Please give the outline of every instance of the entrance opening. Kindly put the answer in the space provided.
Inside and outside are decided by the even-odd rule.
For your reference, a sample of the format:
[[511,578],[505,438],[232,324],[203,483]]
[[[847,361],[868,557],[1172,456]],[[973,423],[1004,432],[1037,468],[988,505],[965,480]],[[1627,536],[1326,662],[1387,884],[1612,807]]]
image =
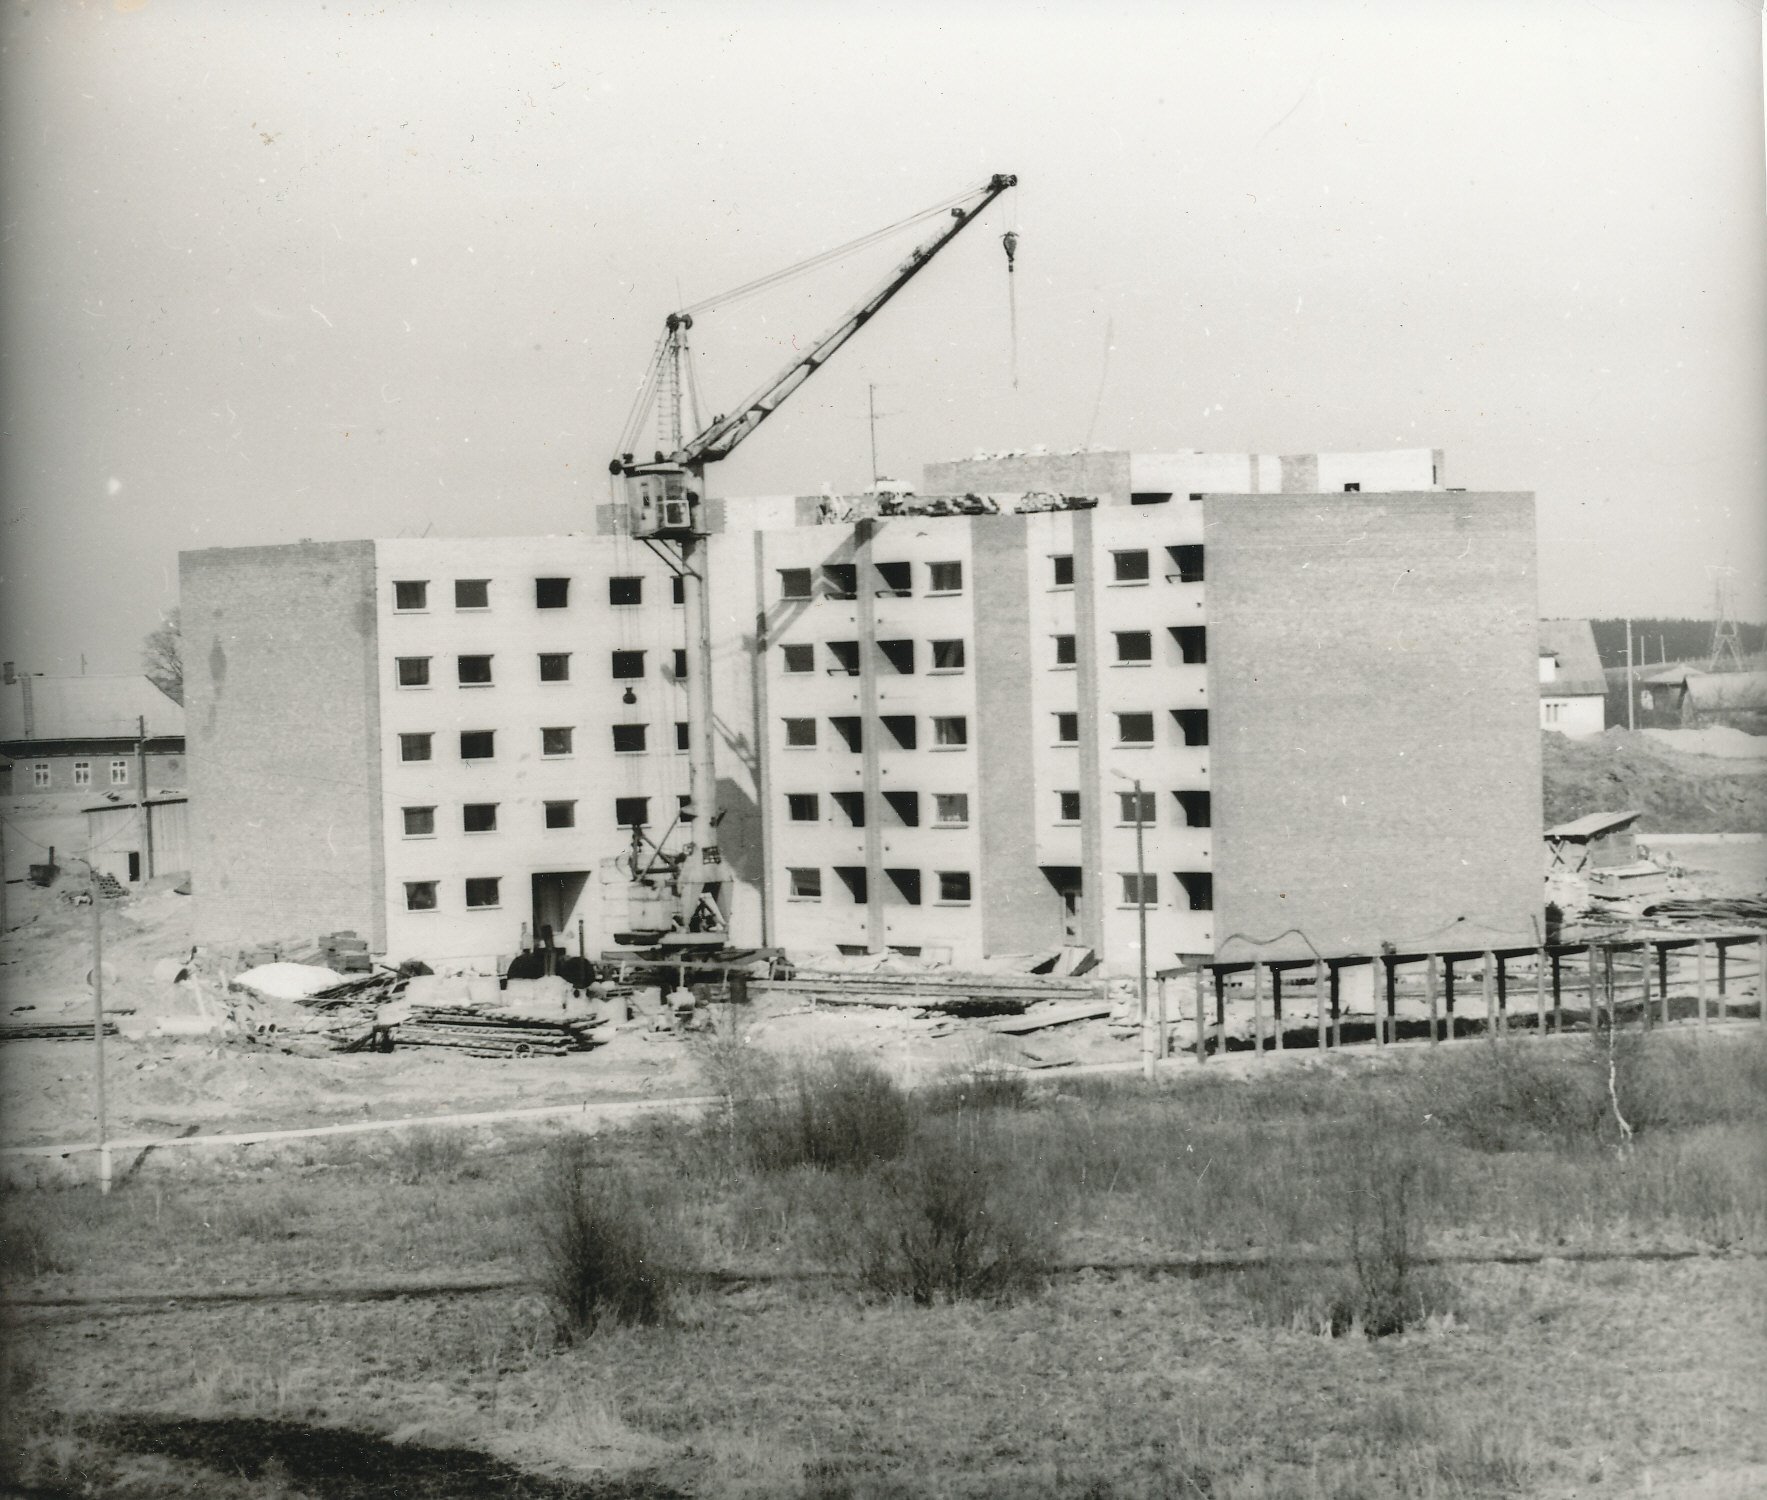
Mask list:
[[1040,866],[1042,872],[1054,891],[1058,902],[1057,910],[1064,945],[1072,946],[1080,944],[1083,912],[1082,892],[1083,881],[1081,868],[1072,866]]
[[137,882],[141,879],[141,854],[136,851],[128,851],[127,857],[128,861],[128,881],[132,883]]
[[544,942],[544,935],[550,930],[554,944],[563,947],[574,946],[574,928],[579,906],[588,878],[588,871],[534,873],[532,877],[533,939],[537,946]]

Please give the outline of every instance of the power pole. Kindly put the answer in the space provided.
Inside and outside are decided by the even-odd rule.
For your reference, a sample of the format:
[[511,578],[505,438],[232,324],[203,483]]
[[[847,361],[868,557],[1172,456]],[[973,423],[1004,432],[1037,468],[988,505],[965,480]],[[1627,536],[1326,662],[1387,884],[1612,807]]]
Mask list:
[[1132,784],[1135,801],[1135,821],[1137,884],[1139,996],[1143,1073],[1144,1079],[1151,1082],[1154,1076],[1154,1053],[1149,1011],[1146,903],[1146,877],[1144,859],[1143,814],[1144,809],[1141,780],[1135,779]]
[[1627,726],[1630,731],[1636,729],[1636,697],[1634,685],[1633,650],[1633,637],[1630,618],[1625,621],[1626,635],[1626,679],[1627,701]]
[[101,1195],[108,1195],[111,1187],[111,1162],[108,1139],[105,1081],[103,997],[104,989],[102,913],[103,895],[97,870],[88,863],[92,909],[93,964],[92,981],[94,1004],[94,1062],[99,1188]]
[[877,459],[876,439],[875,384],[868,384],[868,421],[870,445],[870,460],[871,478],[874,485],[879,481],[880,476]]
[[1730,569],[1724,569],[1719,572],[1715,585],[1715,614],[1708,671],[1714,672],[1729,670],[1742,671],[1742,663],[1736,622],[1730,618],[1727,579]]
[[156,874],[151,809],[148,800],[147,775],[147,757],[145,745],[145,715],[138,717],[137,760],[138,792],[137,803],[142,825],[144,858],[143,881],[151,880]]

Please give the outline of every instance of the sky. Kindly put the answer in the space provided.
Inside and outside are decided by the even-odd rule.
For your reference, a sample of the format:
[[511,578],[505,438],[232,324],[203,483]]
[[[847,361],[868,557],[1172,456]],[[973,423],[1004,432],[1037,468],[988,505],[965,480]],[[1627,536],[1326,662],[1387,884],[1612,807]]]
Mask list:
[[[567,532],[592,526],[618,436],[665,314],[917,212],[1001,170],[1021,180],[709,479],[722,496],[860,488],[872,478],[866,400],[874,385],[879,467],[911,481],[927,461],[1032,444],[1272,453],[1441,446],[1450,485],[1536,491],[1543,615],[1705,615],[1722,576],[1742,617],[1767,617],[1767,192],[1760,5],[1749,0],[1201,0],[1186,4],[945,3],[310,3],[306,0],[13,0],[0,16],[0,653],[34,672],[134,671],[142,636],[175,601],[180,550],[330,538]],[[696,370],[711,406],[722,411],[830,325],[912,241],[912,235],[695,324]],[[1019,232],[1012,312],[1000,235]]]

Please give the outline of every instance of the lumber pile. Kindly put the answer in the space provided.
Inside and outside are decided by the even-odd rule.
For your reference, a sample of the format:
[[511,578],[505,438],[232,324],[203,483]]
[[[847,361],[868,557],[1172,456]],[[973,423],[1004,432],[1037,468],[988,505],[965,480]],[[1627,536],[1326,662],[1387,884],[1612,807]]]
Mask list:
[[432,1046],[457,1048],[475,1057],[561,1056],[570,1052],[591,1050],[603,1040],[594,1033],[605,1024],[604,1018],[585,1016],[554,1019],[485,1010],[464,1006],[416,1006],[404,1020],[376,1029],[387,1034],[389,1046]]
[[1644,908],[1644,916],[1671,923],[1694,922],[1753,925],[1767,925],[1767,895],[1750,896],[1678,898],[1651,903]]
[[[36,1039],[71,1040],[91,1039],[93,1035],[93,1023],[88,1020],[79,1022],[15,1021],[0,1023],[0,1042]],[[114,1022],[106,1020],[104,1024],[104,1036],[116,1036],[118,1028]]]

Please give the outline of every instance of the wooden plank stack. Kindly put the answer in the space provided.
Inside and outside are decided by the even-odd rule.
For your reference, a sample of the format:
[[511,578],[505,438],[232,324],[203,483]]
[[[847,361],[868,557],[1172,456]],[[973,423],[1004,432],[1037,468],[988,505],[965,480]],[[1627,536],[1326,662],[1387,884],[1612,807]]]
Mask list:
[[384,1029],[392,1046],[432,1046],[457,1048],[474,1057],[562,1056],[574,1051],[589,1051],[603,1041],[595,1032],[605,1023],[602,1017],[583,1016],[554,1019],[488,1011],[462,1006],[429,1006],[415,1008],[406,1019]]

